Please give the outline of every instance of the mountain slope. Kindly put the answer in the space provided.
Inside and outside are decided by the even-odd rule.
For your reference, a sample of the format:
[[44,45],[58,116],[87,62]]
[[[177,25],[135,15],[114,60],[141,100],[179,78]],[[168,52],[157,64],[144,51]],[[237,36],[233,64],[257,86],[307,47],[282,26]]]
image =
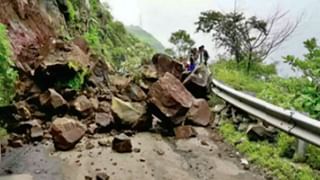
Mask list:
[[160,52],[164,52],[165,47],[163,46],[161,42],[157,40],[154,36],[140,27],[138,26],[127,26],[126,28],[127,30],[141,41],[142,41],[148,44],[157,51]]

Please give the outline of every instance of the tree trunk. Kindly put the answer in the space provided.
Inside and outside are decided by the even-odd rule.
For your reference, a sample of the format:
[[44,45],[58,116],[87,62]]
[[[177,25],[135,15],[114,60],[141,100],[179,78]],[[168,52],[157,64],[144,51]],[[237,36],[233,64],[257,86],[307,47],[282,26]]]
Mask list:
[[252,60],[252,50],[250,50],[249,53],[247,67],[247,73],[251,72],[250,71]]

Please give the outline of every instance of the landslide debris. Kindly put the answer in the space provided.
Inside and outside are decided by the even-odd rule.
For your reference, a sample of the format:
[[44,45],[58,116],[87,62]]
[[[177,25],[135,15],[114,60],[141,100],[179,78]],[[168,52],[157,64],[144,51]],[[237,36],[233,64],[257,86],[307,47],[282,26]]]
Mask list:
[[[201,98],[206,98],[210,82],[206,80],[202,81],[203,75],[207,79],[209,74],[206,68],[200,67],[194,74],[186,73],[183,65],[179,62],[166,55],[158,53],[134,70],[141,73],[138,78],[130,74],[126,74],[115,71],[107,60],[95,54],[100,51],[104,57],[114,58],[120,55],[110,53],[106,47],[116,48],[116,42],[109,42],[100,47],[98,42],[92,42],[92,38],[85,32],[102,34],[97,41],[105,41],[108,30],[114,31],[101,26],[109,21],[110,27],[116,27],[121,31],[121,25],[115,23],[102,8],[99,1],[95,4],[87,4],[85,0],[80,0],[76,5],[78,15],[72,14],[65,1],[53,1],[41,0],[37,1],[3,0],[0,4],[0,23],[6,25],[14,54],[12,58],[19,75],[19,80],[16,86],[16,95],[11,106],[0,108],[1,118],[8,124],[8,130],[11,134],[8,143],[14,147],[20,147],[24,144],[52,140],[57,150],[71,150],[85,136],[90,137],[96,133],[109,133],[116,136],[122,132],[131,135],[138,131],[154,131],[156,126],[161,130],[173,135],[175,130],[182,137],[190,137],[190,126],[184,126],[188,124],[206,126],[211,122],[211,113],[209,107],[204,99],[197,99],[196,92],[201,91]],[[130,140],[116,137],[112,143],[115,151],[131,152]],[[132,38],[124,48],[139,51]],[[93,14],[93,19],[97,19],[99,23],[88,22],[89,14]],[[76,27],[76,22],[84,25]],[[192,89],[186,88],[193,83]],[[101,28],[101,32],[94,31]],[[122,56],[127,52],[121,52]],[[126,36],[126,32],[121,32]],[[132,56],[132,52],[128,53]]]

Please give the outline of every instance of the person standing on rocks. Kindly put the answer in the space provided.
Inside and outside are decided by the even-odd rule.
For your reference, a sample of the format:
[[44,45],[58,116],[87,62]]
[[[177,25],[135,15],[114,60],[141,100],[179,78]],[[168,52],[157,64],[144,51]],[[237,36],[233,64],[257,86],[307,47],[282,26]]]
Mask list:
[[192,48],[190,52],[189,58],[190,62],[190,64],[188,68],[188,71],[192,72],[195,68],[196,66],[196,62],[199,56],[197,48]]
[[206,50],[204,45],[203,45],[199,47],[200,60],[200,64],[204,63],[207,67],[207,63],[210,56],[209,55],[207,50]]

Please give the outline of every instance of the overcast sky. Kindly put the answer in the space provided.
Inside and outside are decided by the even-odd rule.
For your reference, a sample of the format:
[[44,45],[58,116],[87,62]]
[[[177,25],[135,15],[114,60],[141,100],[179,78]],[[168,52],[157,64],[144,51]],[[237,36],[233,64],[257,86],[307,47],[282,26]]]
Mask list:
[[[168,41],[171,33],[180,29],[184,29],[188,31],[196,41],[198,46],[204,43],[213,58],[218,52],[215,48],[209,35],[195,33],[195,26],[194,24],[202,11],[213,9],[227,12],[232,10],[234,6],[234,0],[102,0],[109,3],[113,16],[127,25],[139,25],[146,30],[151,33],[167,47],[171,46]],[[272,55],[267,61],[279,62],[278,71],[284,76],[291,73],[286,66],[281,63],[281,57],[290,54],[301,56],[304,52],[302,43],[305,39],[313,37],[320,38],[320,20],[318,11],[320,10],[320,0],[237,0],[237,8],[249,15],[255,15],[262,18],[267,18],[273,13],[278,10],[284,12],[288,11],[287,18],[283,21],[295,21],[302,16],[302,22],[292,38],[285,43],[282,48]]]

